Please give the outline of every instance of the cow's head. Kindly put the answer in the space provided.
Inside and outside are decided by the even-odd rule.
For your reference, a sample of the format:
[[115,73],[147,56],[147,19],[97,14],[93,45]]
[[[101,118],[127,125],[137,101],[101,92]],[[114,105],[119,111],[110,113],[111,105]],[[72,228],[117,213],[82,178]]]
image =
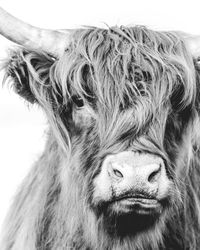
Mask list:
[[71,192],[79,200],[76,205],[88,209],[95,217],[94,221],[98,224],[98,231],[102,231],[109,238],[123,241],[124,238],[136,239],[140,234],[149,236],[143,238],[140,244],[145,247],[146,241],[151,242],[151,232],[158,240],[154,240],[155,247],[159,240],[168,220],[182,206],[182,184],[184,173],[188,171],[186,162],[190,160],[190,156],[195,139],[194,125],[197,120],[197,102],[198,94],[195,68],[192,56],[182,39],[180,34],[172,33],[154,32],[143,27],[121,28],[114,27],[107,30],[93,28],[74,31],[68,38],[68,45],[63,53],[58,59],[43,53],[24,49],[13,53],[6,65],[8,75],[14,79],[14,86],[17,92],[27,100],[33,103],[37,103],[45,110],[55,135],[64,152],[67,152],[72,162],[65,165],[71,175],[76,176],[76,183],[71,183]]

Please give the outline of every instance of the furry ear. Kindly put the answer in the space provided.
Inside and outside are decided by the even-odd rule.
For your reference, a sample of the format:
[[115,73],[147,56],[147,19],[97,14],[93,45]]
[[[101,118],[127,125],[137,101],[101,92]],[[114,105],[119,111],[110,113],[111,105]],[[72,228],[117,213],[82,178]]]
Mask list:
[[199,58],[195,59],[194,60],[194,64],[196,76],[196,96],[195,105],[198,112],[199,114],[200,112],[200,103],[199,105],[200,101],[200,62]]
[[30,52],[26,50],[19,50],[11,52],[8,60],[4,65],[6,72],[5,79],[10,78],[13,84],[13,88],[18,94],[31,103],[40,102],[37,99],[39,92],[35,90],[38,86],[41,91],[41,86],[39,87],[40,84],[42,84],[44,88],[43,89],[43,94],[46,87],[49,85],[48,80],[49,71],[54,62],[54,59],[43,53]]
[[55,64],[58,62],[53,58],[44,53],[29,51],[24,49],[12,52],[11,53],[8,61],[4,64],[4,68],[6,72],[5,79],[11,80],[13,86],[15,91],[26,100],[31,103],[38,103],[42,107],[46,114],[50,124],[59,143],[64,149],[69,145],[69,141],[68,124],[70,121],[70,106],[66,98],[64,103],[62,90],[60,84],[54,78]]
[[21,56],[20,58],[17,54],[12,56],[7,66],[6,67],[7,71],[6,73],[6,77],[11,77],[13,80],[13,85],[14,89],[17,93],[28,101],[32,103],[33,103],[37,100],[34,97],[33,93],[31,91],[29,84],[28,73],[26,64],[21,60]]

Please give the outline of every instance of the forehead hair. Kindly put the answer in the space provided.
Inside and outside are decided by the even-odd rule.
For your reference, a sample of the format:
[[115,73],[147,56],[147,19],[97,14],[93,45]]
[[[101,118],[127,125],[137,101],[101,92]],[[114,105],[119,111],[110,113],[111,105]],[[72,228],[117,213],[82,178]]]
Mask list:
[[[113,140],[116,136],[133,126],[139,128],[148,126],[148,118],[160,115],[160,119],[165,120],[166,114],[162,119],[163,107],[171,107],[169,101],[176,101],[176,112],[194,103],[196,92],[195,72],[193,60],[184,42],[176,32],[159,32],[150,30],[144,27],[114,27],[106,29],[94,28],[79,29],[72,32],[66,49],[62,56],[57,60],[45,54],[23,50],[12,55],[12,61],[8,68],[8,75],[13,76],[19,93],[32,102],[38,102],[44,109],[60,145],[65,149],[70,143],[69,129],[74,125],[68,121],[72,118],[70,114],[74,105],[74,100],[80,100],[85,105],[95,110],[100,123],[102,142],[107,135]],[[19,74],[21,69],[21,81]],[[26,82],[25,87],[22,82]]]
[[113,109],[113,107],[119,107],[126,108],[127,105],[134,105],[138,102],[148,99],[155,106],[161,106],[167,100],[178,90],[182,89],[182,96],[179,107],[184,107],[191,103],[195,94],[195,85],[193,60],[180,36],[174,32],[156,32],[143,27],[115,27],[107,29],[92,28],[76,30],[71,36],[69,45],[64,54],[55,65],[54,78],[59,86],[66,102],[74,95],[80,97],[85,104],[94,99],[100,104],[100,107],[104,106],[108,109]]

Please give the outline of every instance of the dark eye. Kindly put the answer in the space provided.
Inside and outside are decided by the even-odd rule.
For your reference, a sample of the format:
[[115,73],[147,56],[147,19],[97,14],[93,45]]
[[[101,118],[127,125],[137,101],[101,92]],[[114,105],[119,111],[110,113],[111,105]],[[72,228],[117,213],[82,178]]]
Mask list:
[[82,99],[78,96],[73,96],[72,99],[73,103],[79,108],[83,107],[84,105],[84,103]]
[[176,111],[180,109],[184,95],[184,88],[181,86],[177,86],[177,87],[172,94],[170,99],[171,101],[172,106],[173,110],[175,110]]

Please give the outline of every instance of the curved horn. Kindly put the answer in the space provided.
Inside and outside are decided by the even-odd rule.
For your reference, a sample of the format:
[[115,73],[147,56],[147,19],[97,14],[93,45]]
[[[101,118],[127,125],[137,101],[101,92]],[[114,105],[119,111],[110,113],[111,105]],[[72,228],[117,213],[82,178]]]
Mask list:
[[192,55],[197,58],[200,57],[200,36],[196,35],[193,35],[182,32],[179,32],[179,33],[186,42],[189,49]]
[[191,36],[193,35],[190,36],[186,39],[189,45],[190,50],[193,56],[195,56],[197,59],[200,55],[200,36]]
[[55,57],[59,57],[63,53],[65,49],[67,44],[67,40],[69,33],[52,30],[38,28],[24,22],[16,18],[10,14],[0,7],[0,34],[12,41],[27,48],[35,50],[40,50],[45,52]]

